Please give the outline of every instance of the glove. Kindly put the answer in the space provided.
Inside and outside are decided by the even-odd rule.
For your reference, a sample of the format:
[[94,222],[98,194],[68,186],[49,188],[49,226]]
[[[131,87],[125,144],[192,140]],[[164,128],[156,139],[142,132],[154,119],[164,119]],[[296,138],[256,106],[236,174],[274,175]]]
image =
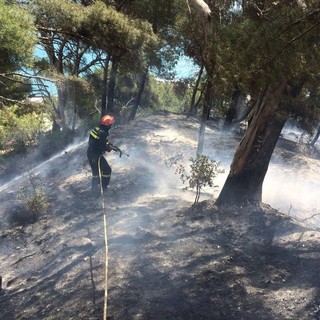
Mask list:
[[112,145],[110,144],[106,144],[106,151],[108,152],[112,152],[110,151],[114,150]]

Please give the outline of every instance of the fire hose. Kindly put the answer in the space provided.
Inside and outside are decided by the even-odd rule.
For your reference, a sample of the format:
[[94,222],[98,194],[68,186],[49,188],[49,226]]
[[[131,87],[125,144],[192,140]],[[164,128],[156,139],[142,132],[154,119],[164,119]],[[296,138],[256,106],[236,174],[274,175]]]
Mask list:
[[[105,198],[104,191],[102,185],[102,175],[100,161],[101,163],[101,155],[98,160],[98,169],[100,185],[100,194],[102,195],[101,199],[102,203],[103,216],[104,226],[104,230],[105,252],[105,283],[104,304],[104,311],[103,320],[107,320],[107,309],[108,287],[108,244],[107,223],[107,218],[105,204]],[[129,154],[125,153],[119,148],[111,144],[109,144],[112,150],[116,151],[120,153],[119,157],[121,158],[122,154],[123,154],[129,157]]]
[[104,197],[104,191],[102,185],[102,175],[100,161],[101,163],[101,155],[98,160],[98,169],[100,184],[100,192],[102,196],[101,200],[102,202],[103,217],[104,225],[104,231],[105,251],[105,283],[104,304],[104,311],[103,320],[107,320],[107,312],[108,282],[108,246],[107,225],[107,220]]
[[124,152],[118,147],[111,144],[108,145],[110,146],[111,150],[113,150],[120,153],[119,156],[121,159],[122,155],[122,154],[126,155],[128,158],[129,156],[130,155]]

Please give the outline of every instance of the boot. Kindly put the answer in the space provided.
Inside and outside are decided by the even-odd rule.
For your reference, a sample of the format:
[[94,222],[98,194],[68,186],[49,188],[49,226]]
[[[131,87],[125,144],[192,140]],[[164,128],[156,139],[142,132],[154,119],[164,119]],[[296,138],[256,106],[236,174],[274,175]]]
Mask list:
[[99,196],[101,192],[100,188],[99,177],[92,177],[91,188],[92,195],[95,197],[98,197]]

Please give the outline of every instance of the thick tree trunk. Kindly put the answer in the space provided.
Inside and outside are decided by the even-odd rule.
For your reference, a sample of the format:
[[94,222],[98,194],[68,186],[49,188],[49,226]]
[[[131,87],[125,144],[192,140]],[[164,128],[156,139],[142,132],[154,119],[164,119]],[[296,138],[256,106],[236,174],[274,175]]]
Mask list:
[[138,92],[133,106],[129,117],[129,120],[134,120],[135,117],[141,100],[142,94],[144,90],[146,82],[147,82],[148,70],[147,68],[141,76]]
[[110,78],[108,88],[107,107],[107,113],[109,113],[113,114],[115,110],[114,109],[114,97],[116,84],[116,80],[118,72],[118,61],[115,59],[113,59],[112,64],[112,66],[110,74]]
[[288,114],[280,111],[280,97],[283,92],[286,83],[284,82],[276,88],[269,87],[261,94],[254,107],[252,119],[244,137],[240,143],[233,160],[228,177],[216,202],[217,205],[232,204],[239,204],[249,202],[262,202],[262,187],[271,157],[283,127],[289,116]]

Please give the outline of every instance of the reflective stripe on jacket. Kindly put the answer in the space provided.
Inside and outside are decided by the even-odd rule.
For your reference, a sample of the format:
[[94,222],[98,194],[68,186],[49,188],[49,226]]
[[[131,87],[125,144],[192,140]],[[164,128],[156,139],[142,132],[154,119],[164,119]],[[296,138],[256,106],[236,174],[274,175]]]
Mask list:
[[88,152],[88,156],[94,157],[98,157],[102,155],[104,153],[109,150],[108,141],[107,136],[108,138],[109,132],[104,130],[100,127],[96,127],[90,132],[89,139],[89,144],[87,154]]

